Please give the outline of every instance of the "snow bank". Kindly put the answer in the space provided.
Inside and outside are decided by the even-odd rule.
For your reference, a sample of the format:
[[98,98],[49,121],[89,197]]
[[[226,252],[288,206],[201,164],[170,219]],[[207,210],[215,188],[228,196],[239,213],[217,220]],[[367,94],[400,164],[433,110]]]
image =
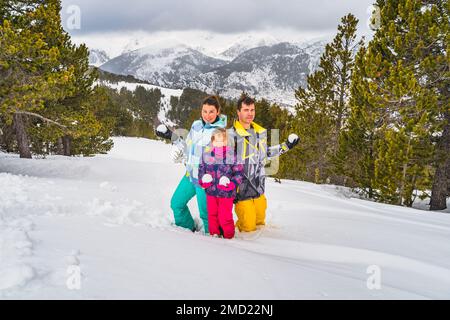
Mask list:
[[[170,146],[159,141],[114,137],[114,147],[109,154],[88,158],[70,158],[55,156],[44,159],[19,159],[17,155],[0,154],[0,299],[278,299],[449,299],[450,277],[450,216],[447,211],[433,212],[376,203],[354,198],[348,189],[327,185],[318,185],[297,181],[284,181],[279,184],[268,178],[266,192],[268,200],[267,225],[254,234],[237,233],[236,238],[228,241],[209,237],[173,226],[170,199],[184,172],[184,166],[170,162]],[[368,284],[374,271],[378,272],[380,288],[371,288]],[[198,220],[198,211],[195,200],[188,204],[194,217]]]

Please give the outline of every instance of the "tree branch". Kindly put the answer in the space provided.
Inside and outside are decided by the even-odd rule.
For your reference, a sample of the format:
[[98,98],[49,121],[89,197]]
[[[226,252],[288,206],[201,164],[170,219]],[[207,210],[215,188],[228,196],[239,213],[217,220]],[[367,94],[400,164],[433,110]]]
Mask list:
[[15,113],[19,114],[23,114],[33,116],[38,118],[46,122],[51,123],[65,130],[65,131],[69,131],[67,127],[55,121],[44,117],[38,114],[32,112],[22,111],[15,111]]

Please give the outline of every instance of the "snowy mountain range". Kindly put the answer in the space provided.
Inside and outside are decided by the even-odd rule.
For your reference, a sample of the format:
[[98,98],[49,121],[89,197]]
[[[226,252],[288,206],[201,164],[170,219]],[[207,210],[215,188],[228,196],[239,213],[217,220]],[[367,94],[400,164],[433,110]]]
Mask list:
[[269,46],[282,42],[277,39],[273,37],[268,35],[257,37],[249,35],[242,35],[235,40],[235,42],[222,52],[221,51],[217,57],[222,59],[231,61],[246,51],[255,48],[265,46]]
[[89,60],[89,64],[93,66],[98,67],[103,64],[110,60],[110,58],[106,52],[102,50],[96,49],[91,49],[90,51]]
[[312,70],[309,69],[311,58],[303,49],[296,45],[288,43],[281,43],[270,46],[264,46],[251,49],[244,52],[227,64],[211,70],[197,76],[193,85],[199,90],[217,92],[226,97],[238,97],[242,91],[248,92],[252,95],[270,100],[275,102],[287,104],[291,105],[295,104],[294,92],[300,86],[305,86],[307,76]]
[[160,42],[155,45],[125,53],[107,62],[100,67],[101,69],[112,73],[124,75],[131,75],[139,79],[145,80],[156,85],[172,88],[179,88],[188,87],[191,85],[193,78],[212,69],[226,64],[226,61],[221,60],[210,57],[177,41],[169,40]]
[[206,49],[199,47],[193,48],[179,41],[169,39],[135,50],[129,50],[140,44],[134,42],[124,50],[122,54],[100,65],[100,69],[113,73],[123,75],[130,75],[162,87],[178,89],[189,87],[212,93],[217,93],[228,98],[235,98],[244,91],[258,98],[264,98],[270,101],[285,105],[295,105],[295,90],[300,86],[305,87],[307,76],[316,69],[326,43],[325,40],[301,43],[277,42],[276,38],[247,38],[243,37],[225,50],[214,55],[208,54]]

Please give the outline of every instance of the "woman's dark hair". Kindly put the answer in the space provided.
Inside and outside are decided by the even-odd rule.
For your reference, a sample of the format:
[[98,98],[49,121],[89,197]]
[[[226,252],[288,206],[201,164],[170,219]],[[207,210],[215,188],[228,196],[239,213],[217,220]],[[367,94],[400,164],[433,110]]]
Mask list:
[[238,100],[237,105],[237,110],[240,112],[243,104],[248,105],[256,104],[255,103],[254,99],[247,96],[243,96]]
[[210,105],[215,106],[217,111],[219,112],[221,111],[221,107],[217,97],[215,96],[209,96],[203,100],[202,105]]

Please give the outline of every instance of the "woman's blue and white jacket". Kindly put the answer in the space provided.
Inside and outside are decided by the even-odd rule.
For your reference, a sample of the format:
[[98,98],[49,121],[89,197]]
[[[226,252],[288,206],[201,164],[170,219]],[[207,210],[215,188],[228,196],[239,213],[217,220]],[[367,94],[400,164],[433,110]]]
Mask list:
[[227,122],[227,115],[220,115],[214,123],[206,123],[201,119],[194,121],[188,134],[186,139],[179,139],[173,143],[179,148],[183,150],[184,156],[183,162],[185,163],[187,172],[186,175],[193,184],[198,185],[198,170],[202,157],[205,148],[210,145],[212,133],[219,128],[226,128]]

